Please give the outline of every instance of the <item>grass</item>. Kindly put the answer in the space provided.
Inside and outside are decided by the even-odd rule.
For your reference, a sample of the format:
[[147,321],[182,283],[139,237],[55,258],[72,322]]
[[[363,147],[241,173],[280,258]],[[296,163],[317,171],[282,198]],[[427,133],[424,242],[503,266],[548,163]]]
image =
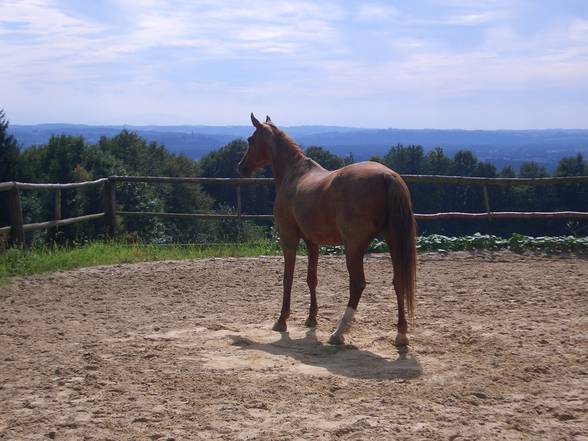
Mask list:
[[183,245],[127,244],[112,242],[94,242],[84,246],[68,247],[36,247],[29,249],[13,248],[0,252],[0,284],[5,284],[9,277],[30,275],[92,266],[151,261],[196,259],[214,257],[243,257],[265,255],[281,255],[280,251],[276,244],[269,241],[256,243],[236,244],[201,245]]
[[[268,240],[263,242],[236,244],[168,245],[144,244],[127,244],[116,242],[93,242],[86,245],[73,247],[39,246],[28,249],[12,248],[0,252],[0,285],[6,284],[10,277],[21,276],[100,265],[166,260],[179,260],[218,257],[245,257],[265,255],[282,255],[276,241]],[[534,251],[549,253],[569,252],[583,254],[588,254],[588,237],[576,238],[572,236],[558,237],[531,237],[515,234],[509,238],[478,234],[470,236],[458,237],[450,237],[438,235],[419,237],[417,241],[418,251],[502,250],[506,249],[517,252]],[[387,252],[386,244],[375,239],[367,251],[372,252]],[[343,254],[343,247],[321,247],[322,254]],[[306,249],[302,245],[299,249],[299,254],[305,254]]]

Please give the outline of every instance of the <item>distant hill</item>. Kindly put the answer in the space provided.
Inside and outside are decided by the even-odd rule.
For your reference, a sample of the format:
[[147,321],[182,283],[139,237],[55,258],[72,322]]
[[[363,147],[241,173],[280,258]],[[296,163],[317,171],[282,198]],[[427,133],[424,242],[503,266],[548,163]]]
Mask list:
[[[499,168],[507,164],[517,168],[523,161],[537,161],[552,171],[562,157],[581,153],[588,157],[588,130],[551,129],[547,130],[504,130],[484,131],[480,130],[390,129],[373,129],[327,126],[292,126],[283,129],[304,147],[315,145],[321,146],[341,156],[353,153],[356,160],[364,160],[376,155],[383,156],[395,144],[420,144],[427,150],[442,146],[448,155],[452,155],[459,149],[471,149],[480,160],[493,162]],[[9,125],[9,133],[13,134],[24,147],[46,143],[52,134],[82,135],[87,142],[94,143],[102,136],[114,136],[124,129],[136,132],[150,142],[155,141],[166,146],[171,152],[184,154],[194,159],[198,159],[211,150],[216,149],[237,138],[246,139],[254,130],[249,126],[122,126],[97,126],[62,124],[41,124],[37,125]]]

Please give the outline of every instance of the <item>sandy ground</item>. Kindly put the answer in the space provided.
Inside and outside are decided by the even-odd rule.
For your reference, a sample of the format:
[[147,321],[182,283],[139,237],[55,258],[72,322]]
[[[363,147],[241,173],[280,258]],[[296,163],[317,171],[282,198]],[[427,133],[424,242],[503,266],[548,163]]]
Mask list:
[[521,256],[509,254],[421,254],[418,278],[417,328],[410,331],[411,349],[404,358],[391,346],[395,334],[396,308],[391,286],[392,268],[385,255],[366,258],[367,286],[346,347],[327,346],[326,341],[344,310],[347,299],[347,274],[342,257],[322,257],[319,266],[319,325],[315,332],[304,329],[308,298],[305,282],[305,258],[298,259],[289,332],[281,334],[270,331],[281,302],[281,258],[222,259],[118,265],[16,279],[0,290],[0,440],[56,439],[151,440],[339,439],[344,440],[386,439],[588,440],[588,259]]

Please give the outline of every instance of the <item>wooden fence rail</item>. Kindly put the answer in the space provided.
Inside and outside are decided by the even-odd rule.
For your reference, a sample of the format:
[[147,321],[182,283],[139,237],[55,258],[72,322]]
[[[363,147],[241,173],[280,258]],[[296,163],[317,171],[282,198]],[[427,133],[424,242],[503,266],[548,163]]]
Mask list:
[[[262,220],[272,220],[274,215],[262,214],[242,214],[241,199],[241,185],[269,185],[273,183],[273,178],[223,178],[177,177],[125,176],[113,176],[92,181],[60,184],[43,184],[12,182],[0,183],[0,192],[8,192],[7,204],[10,222],[9,226],[0,227],[0,235],[9,235],[11,243],[18,245],[25,243],[25,232],[58,227],[91,220],[104,219],[105,231],[107,235],[112,236],[116,233],[116,216],[154,216],[168,218],[197,219]],[[165,184],[208,184],[231,185],[236,187],[237,214],[206,213],[178,213],[117,211],[115,187],[118,182]],[[491,211],[487,186],[525,186],[579,184],[588,184],[588,176],[533,178],[494,178],[428,175],[403,175],[404,180],[408,183],[469,185],[480,185],[484,188],[485,213],[469,213],[455,212],[420,214],[415,214],[416,219],[424,221],[429,220],[466,219],[472,220],[489,219],[553,219],[572,218],[588,220],[588,212],[565,211],[555,212],[495,212]],[[65,219],[61,219],[61,190],[76,189],[95,186],[103,186],[103,212]],[[24,224],[19,190],[55,190],[54,209],[54,220],[28,224]]]
[[433,175],[415,175],[407,174],[402,176],[406,183],[421,183],[432,184],[436,183],[445,184],[478,185],[508,186],[541,185],[574,184],[584,184],[588,183],[588,176],[551,177],[539,178],[495,178],[477,177],[455,176]]

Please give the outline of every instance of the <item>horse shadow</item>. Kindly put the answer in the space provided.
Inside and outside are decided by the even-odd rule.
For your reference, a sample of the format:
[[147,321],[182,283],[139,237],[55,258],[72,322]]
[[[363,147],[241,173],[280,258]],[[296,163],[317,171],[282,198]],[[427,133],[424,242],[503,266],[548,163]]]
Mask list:
[[276,356],[291,357],[308,366],[322,368],[333,374],[358,379],[399,380],[406,380],[420,377],[423,372],[421,365],[415,357],[404,351],[398,351],[397,358],[386,358],[373,352],[359,349],[352,345],[346,345],[336,346],[322,343],[317,337],[315,329],[309,329],[303,338],[291,339],[289,332],[282,332],[279,340],[268,343],[259,343],[249,338],[238,335],[231,335],[232,344],[246,351],[261,351]]

